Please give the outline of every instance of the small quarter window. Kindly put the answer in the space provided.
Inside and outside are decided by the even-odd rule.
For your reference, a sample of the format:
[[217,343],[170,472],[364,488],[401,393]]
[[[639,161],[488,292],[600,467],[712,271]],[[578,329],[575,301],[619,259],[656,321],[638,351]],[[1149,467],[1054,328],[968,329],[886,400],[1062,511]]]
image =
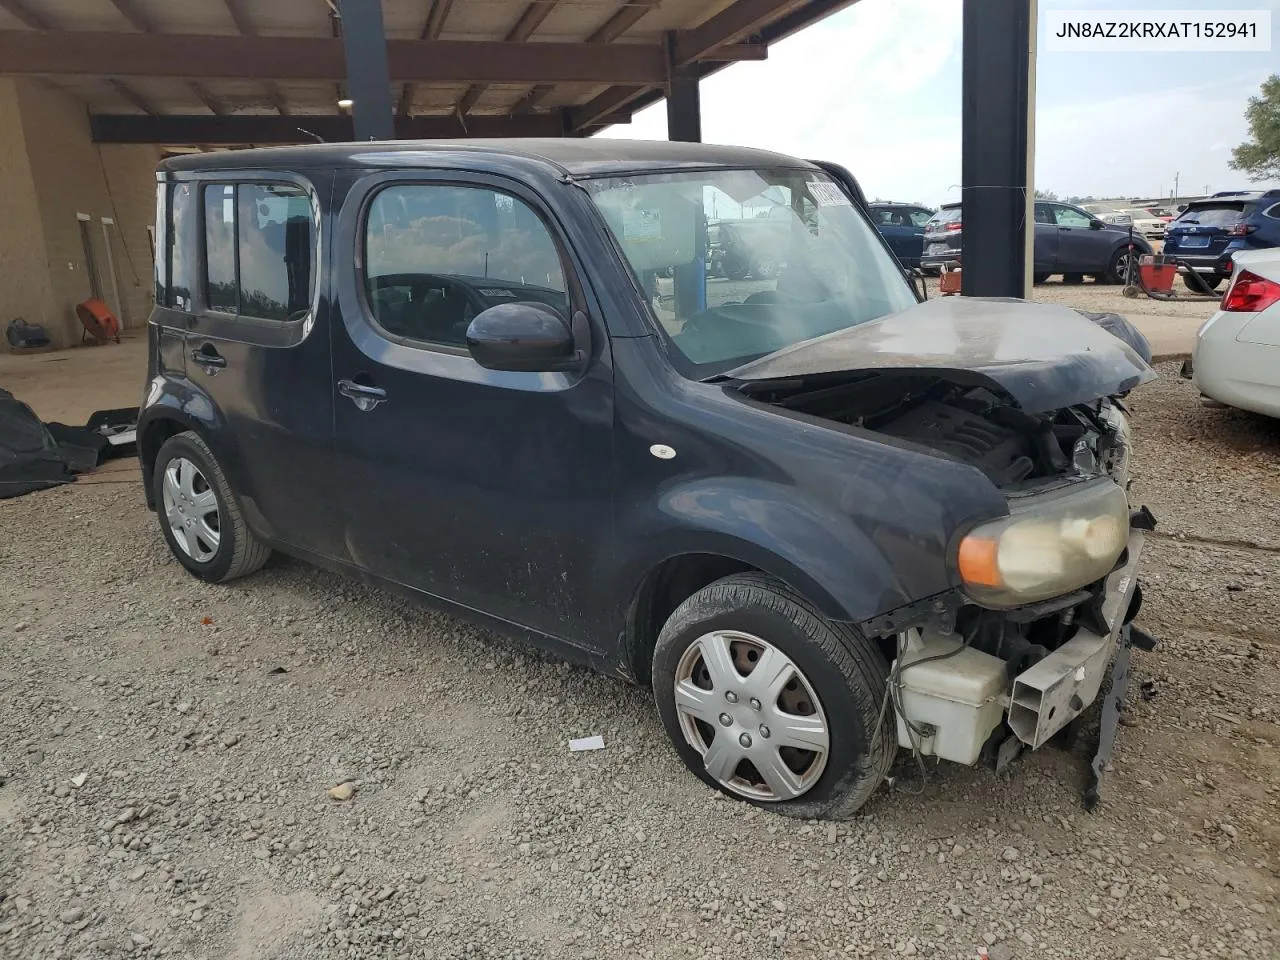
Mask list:
[[206,300],[210,310],[233,313],[238,312],[238,288],[235,272],[236,259],[235,246],[234,186],[230,185],[205,187],[205,247],[207,274]]
[[315,227],[310,199],[303,189],[287,185],[242,183],[238,184],[211,184],[204,186],[205,290],[209,310],[280,321],[297,319],[310,309],[315,259]]
[[485,188],[453,185],[415,184],[389,187],[376,194],[367,214],[365,248],[365,288],[374,322],[389,335],[423,343],[454,348],[465,348],[467,327],[476,314],[499,303],[522,301],[546,304],[568,317],[568,296],[559,250],[546,225],[526,203],[509,194]]
[[164,305],[181,310],[190,310],[192,282],[195,263],[190,251],[192,218],[195,204],[192,185],[187,183],[173,184],[169,207],[171,213],[169,227],[167,231],[168,259],[168,283]]

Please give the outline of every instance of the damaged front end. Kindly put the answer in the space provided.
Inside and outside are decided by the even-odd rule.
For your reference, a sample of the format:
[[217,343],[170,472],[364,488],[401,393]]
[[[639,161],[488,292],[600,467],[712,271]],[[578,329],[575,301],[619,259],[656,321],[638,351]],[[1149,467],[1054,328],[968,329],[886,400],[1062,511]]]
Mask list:
[[[884,637],[893,663],[889,679],[900,744],[917,753],[971,765],[986,757],[1002,766],[1023,748],[1038,748],[1059,734],[1097,699],[1112,661],[1126,678],[1129,644],[1149,645],[1146,636],[1130,626],[1142,602],[1136,574],[1145,532],[1155,524],[1146,508],[1132,510],[1128,498],[1131,437],[1122,396],[1155,375],[1131,347],[1070,311],[1002,301],[955,300],[937,308],[930,305],[829,337],[826,352],[807,344],[732,372],[743,398],[874,435],[884,443],[933,454],[981,471],[1003,496],[1009,512],[954,531],[948,559],[956,589],[886,613],[859,625],[867,635]],[[955,352],[921,354],[917,344],[955,343]],[[1114,716],[1099,753],[1109,755]],[[1088,794],[1096,802],[1096,778]],[[1094,764],[1100,777],[1105,757]]]

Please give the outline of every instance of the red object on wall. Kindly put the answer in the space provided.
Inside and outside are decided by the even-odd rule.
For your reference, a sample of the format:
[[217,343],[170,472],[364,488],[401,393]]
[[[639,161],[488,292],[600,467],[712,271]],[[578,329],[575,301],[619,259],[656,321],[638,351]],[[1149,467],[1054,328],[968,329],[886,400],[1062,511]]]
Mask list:
[[75,306],[76,313],[86,333],[98,343],[103,344],[111,340],[120,343],[119,322],[101,299],[91,298]]

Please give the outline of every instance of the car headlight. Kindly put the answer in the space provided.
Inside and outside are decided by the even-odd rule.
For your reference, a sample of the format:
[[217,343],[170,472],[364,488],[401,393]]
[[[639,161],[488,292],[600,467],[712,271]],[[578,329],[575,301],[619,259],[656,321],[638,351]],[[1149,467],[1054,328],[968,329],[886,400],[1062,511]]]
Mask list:
[[1045,497],[1036,497],[1015,505],[1009,517],[980,525],[963,538],[958,549],[957,566],[967,592],[978,602],[991,607],[1010,607],[1045,600],[1074,590],[1105,577],[1114,567],[1128,541],[1129,516],[1128,501],[1124,489],[1108,479]]

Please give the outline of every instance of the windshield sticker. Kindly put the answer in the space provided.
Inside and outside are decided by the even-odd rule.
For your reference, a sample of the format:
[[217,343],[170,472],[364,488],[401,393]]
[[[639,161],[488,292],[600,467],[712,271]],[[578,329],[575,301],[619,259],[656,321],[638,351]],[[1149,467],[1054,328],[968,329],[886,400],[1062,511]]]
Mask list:
[[824,181],[806,182],[807,189],[817,206],[852,206],[851,200],[836,184]]
[[623,231],[623,240],[631,242],[642,242],[657,241],[662,239],[661,221],[660,211],[656,210],[635,209],[622,211]]
[[491,288],[480,288],[479,293],[483,296],[493,298],[515,298],[516,294],[507,289]]

